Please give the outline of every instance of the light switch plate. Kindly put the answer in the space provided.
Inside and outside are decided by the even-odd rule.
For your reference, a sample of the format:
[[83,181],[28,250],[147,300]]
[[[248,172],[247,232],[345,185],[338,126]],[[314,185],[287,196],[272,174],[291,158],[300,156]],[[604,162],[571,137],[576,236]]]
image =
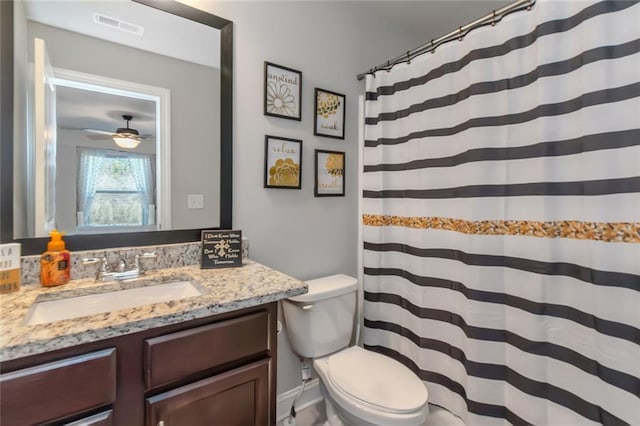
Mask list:
[[203,209],[204,207],[204,199],[203,194],[188,194],[188,208],[191,209]]

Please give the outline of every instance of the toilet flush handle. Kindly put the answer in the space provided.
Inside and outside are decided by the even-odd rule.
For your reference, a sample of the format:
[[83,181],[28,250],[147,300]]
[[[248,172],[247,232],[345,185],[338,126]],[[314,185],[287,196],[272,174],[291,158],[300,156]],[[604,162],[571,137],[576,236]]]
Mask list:
[[309,305],[304,305],[300,307],[304,310],[311,310],[313,308],[313,304],[307,304]]

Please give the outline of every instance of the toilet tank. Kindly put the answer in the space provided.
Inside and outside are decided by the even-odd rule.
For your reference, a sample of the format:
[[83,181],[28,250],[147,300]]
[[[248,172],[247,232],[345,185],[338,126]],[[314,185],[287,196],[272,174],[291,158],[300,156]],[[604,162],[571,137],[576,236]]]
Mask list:
[[318,358],[337,351],[348,346],[352,335],[356,305],[357,279],[346,275],[340,274],[307,281],[308,293],[288,299],[283,300],[283,309],[288,337],[294,351],[300,356],[306,358]]

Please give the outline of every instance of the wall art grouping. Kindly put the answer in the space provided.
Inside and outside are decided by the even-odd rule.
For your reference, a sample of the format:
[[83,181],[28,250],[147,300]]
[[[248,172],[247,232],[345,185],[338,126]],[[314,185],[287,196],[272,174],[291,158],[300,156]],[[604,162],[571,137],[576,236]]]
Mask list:
[[[301,189],[302,163],[302,140],[266,135],[265,144],[264,188]],[[319,197],[345,196],[345,152],[315,149],[315,161],[314,196]]]
[[[291,68],[264,61],[264,115],[293,120],[302,121],[301,107],[302,101],[302,72]],[[264,188],[301,189],[302,165],[302,140],[276,136],[265,135],[265,146]],[[315,87],[314,96],[314,135],[345,140],[346,95]],[[345,196],[345,152],[324,150],[315,150],[315,163],[314,196],[319,197]]]
[[[264,115],[300,121],[302,120],[301,108],[302,102],[302,72],[288,67],[265,61],[264,66]],[[346,95],[324,89],[314,88],[314,135],[338,139],[345,139]]]

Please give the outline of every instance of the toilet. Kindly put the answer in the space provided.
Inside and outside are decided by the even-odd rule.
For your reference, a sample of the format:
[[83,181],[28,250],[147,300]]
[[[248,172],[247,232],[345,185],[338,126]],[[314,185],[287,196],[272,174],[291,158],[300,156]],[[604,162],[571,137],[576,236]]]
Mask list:
[[313,359],[313,366],[319,377],[327,411],[327,423],[332,426],[341,425],[376,426],[417,426],[423,424],[428,414],[427,390],[422,381],[410,370],[401,363],[386,356],[355,346],[349,347],[353,331],[356,308],[357,279],[340,274],[308,281],[308,293],[288,299],[283,301],[283,311],[292,348],[301,358]]

